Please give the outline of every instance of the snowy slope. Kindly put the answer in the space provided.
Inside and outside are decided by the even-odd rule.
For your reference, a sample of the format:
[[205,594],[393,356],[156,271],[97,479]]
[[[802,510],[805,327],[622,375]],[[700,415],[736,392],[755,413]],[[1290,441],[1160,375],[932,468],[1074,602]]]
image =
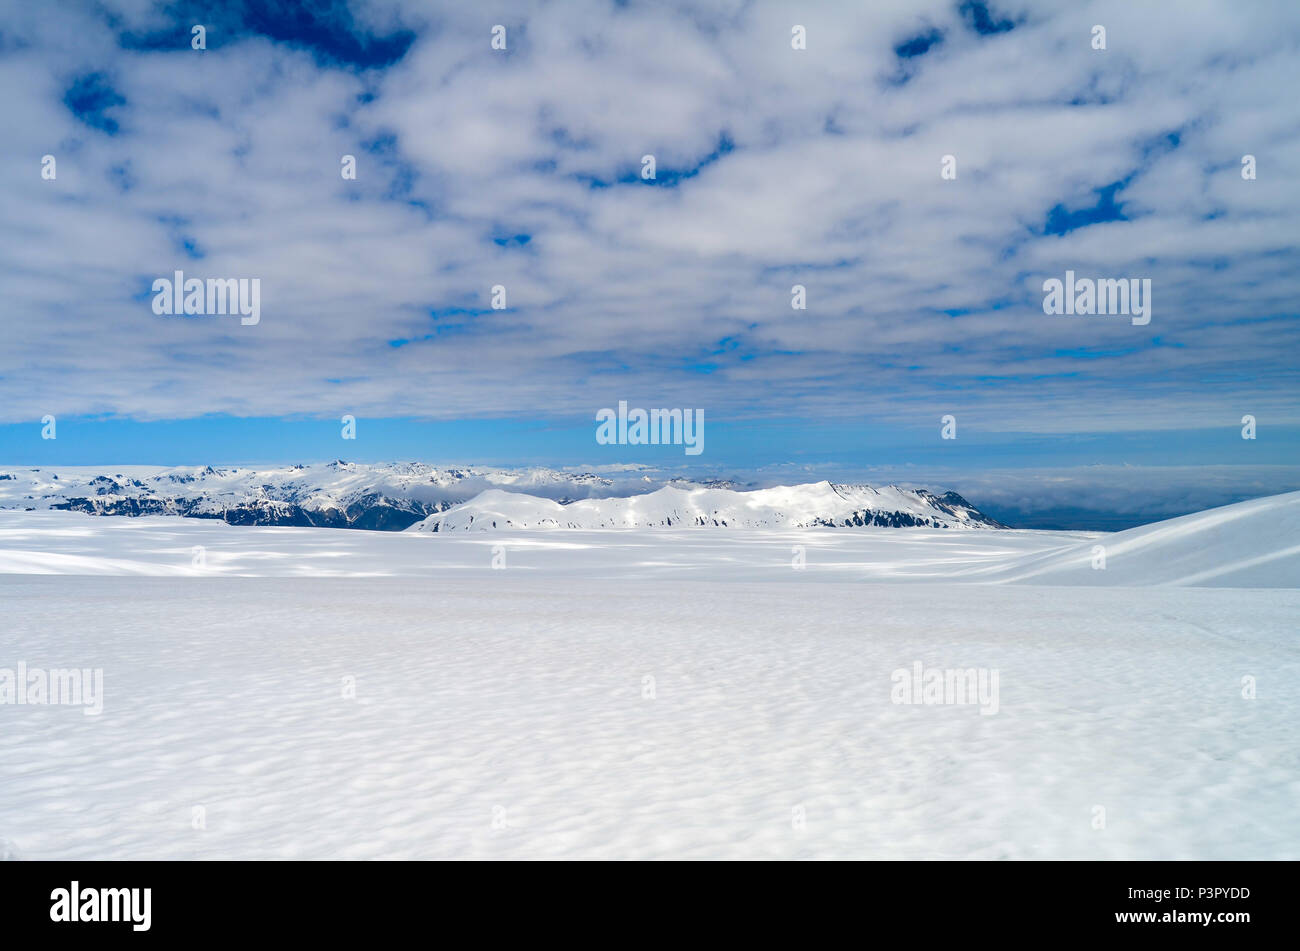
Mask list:
[[[1114,534],[993,529],[976,532],[934,528],[841,532],[782,526],[706,532],[685,521],[655,529],[594,528],[536,532],[538,511],[558,521],[584,502],[565,505],[498,491],[477,508],[481,518],[498,520],[498,530],[379,533],[316,528],[232,526],[219,521],[158,516],[107,520],[72,511],[0,511],[0,574],[143,575],[211,577],[418,577],[445,582],[489,568],[497,548],[507,553],[510,568],[541,576],[635,579],[708,577],[718,580],[794,583],[873,582],[1080,585],[1098,587],[1170,585],[1247,588],[1300,588],[1300,492],[1259,499]],[[1105,551],[1105,570],[1092,568],[1096,547]],[[797,549],[803,570],[790,570]],[[202,549],[202,564],[194,564],[195,550]]]
[[1000,528],[954,492],[939,496],[920,489],[836,485],[824,482],[749,491],[720,488],[668,486],[647,494],[621,498],[588,499],[561,505],[547,498],[489,489],[469,502],[430,516],[408,530],[419,533],[545,528],[595,529],[610,528],[732,527],[749,528],[799,528],[829,526],[854,526]]
[[[1300,491],[1238,503],[1111,534],[1058,551],[1024,556],[1006,566],[988,573],[988,580],[1057,585],[1174,585],[1244,587],[1300,587]],[[1093,566],[1104,553],[1104,569]]]
[[[672,580],[703,576],[718,580],[797,584],[832,582],[909,582],[979,580],[981,573],[1008,565],[1021,558],[1063,550],[1098,535],[1094,533],[1003,530],[973,532],[936,529],[834,531],[822,529],[755,529],[706,531],[691,527],[654,529],[416,533],[351,531],[344,529],[230,525],[218,520],[157,516],[101,518],[77,512],[0,510],[0,574],[123,575],[210,578],[394,577],[416,578],[442,586],[491,567],[496,549],[505,552],[509,569],[563,583],[570,577]],[[803,570],[791,570],[796,547],[803,554]]]

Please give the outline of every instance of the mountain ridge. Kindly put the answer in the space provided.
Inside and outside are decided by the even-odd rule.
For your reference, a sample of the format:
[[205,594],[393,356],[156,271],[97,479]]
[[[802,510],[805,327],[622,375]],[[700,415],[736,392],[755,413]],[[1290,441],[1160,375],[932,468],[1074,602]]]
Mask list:
[[[328,463],[269,467],[216,466],[0,467],[0,509],[65,510],[105,516],[167,515],[220,520],[233,525],[323,527],[402,531],[469,504],[501,504],[490,492],[515,496],[513,524],[581,525],[593,520],[609,527],[647,523],[670,525],[806,524],[810,527],[881,525],[893,527],[1003,527],[956,493],[823,482],[768,488],[745,488],[726,480],[653,479],[639,472],[619,473],[619,482],[595,473],[544,468],[442,467],[419,463],[350,463],[338,459]],[[667,503],[662,518],[620,517],[613,513],[624,508],[651,514],[657,503]]]
[[491,489],[461,505],[431,515],[406,530],[419,533],[516,529],[560,529],[710,527],[781,528],[846,527],[1005,528],[952,491],[939,496],[926,490],[822,482],[748,490],[699,486],[686,488],[672,484],[641,495],[575,501],[566,505],[520,493]]

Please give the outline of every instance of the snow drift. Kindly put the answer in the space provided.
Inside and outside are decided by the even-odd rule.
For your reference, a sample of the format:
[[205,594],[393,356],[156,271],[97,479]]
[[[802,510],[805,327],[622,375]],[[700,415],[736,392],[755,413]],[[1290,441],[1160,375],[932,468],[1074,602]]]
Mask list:
[[1108,535],[1054,552],[1034,554],[989,573],[988,580],[1053,585],[1175,585],[1221,587],[1300,588],[1300,491],[1220,507]]

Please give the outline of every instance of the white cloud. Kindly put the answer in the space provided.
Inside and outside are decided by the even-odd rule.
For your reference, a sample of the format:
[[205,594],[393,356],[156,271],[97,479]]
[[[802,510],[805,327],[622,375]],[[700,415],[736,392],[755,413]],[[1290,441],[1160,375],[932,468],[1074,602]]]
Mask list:
[[[976,37],[947,2],[830,5],[792,15],[786,5],[522,5],[509,14],[510,54],[489,49],[490,12],[455,3],[436,9],[401,62],[369,73],[321,67],[309,52],[253,37],[200,52],[125,52],[116,34],[162,26],[153,6],[111,4],[123,20],[38,6],[4,13],[0,46],[5,200],[0,206],[5,357],[0,374],[0,416],[9,421],[88,411],[171,418],[208,413],[404,416],[585,415],[617,396],[708,407],[711,417],[869,415],[903,423],[955,410],[974,427],[1007,432],[1229,426],[1245,411],[1274,423],[1300,423],[1296,397],[1300,135],[1291,94],[1300,78],[1300,7],[1279,3],[1247,16],[1236,3],[1207,1],[1190,6],[995,4],[1022,23],[1008,34]],[[261,324],[156,318],[141,292],[177,267],[192,275],[262,278]],[[1041,314],[1041,280],[1065,271],[1153,278],[1153,322],[1052,319]],[[81,124],[60,101],[74,77],[99,70],[128,103],[111,111],[123,131],[111,137]],[[1093,204],[1094,189],[1130,178],[1118,197],[1133,220],[1042,236],[1049,209]],[[725,139],[735,146],[674,188],[590,185],[637,173],[643,153],[655,154],[661,176],[697,166]],[[896,86],[894,45],[929,24],[946,31],[943,43],[913,63],[911,80]],[[492,284],[506,285],[512,310],[431,319],[430,311],[484,310]],[[357,16],[382,33],[412,14],[369,4]],[[1260,180],[1242,182],[1238,163],[1245,152],[1258,156]],[[1176,131],[1179,148],[1144,156],[1143,146]],[[808,286],[809,310],[790,311],[790,284]],[[358,155],[359,181],[340,180],[339,157]],[[1089,49],[1091,24],[1107,25],[1109,50]],[[40,156],[57,155],[58,181],[39,180]],[[939,180],[941,155],[957,155],[958,181]],[[808,51],[789,49],[792,23],[808,27]],[[496,246],[493,239],[531,234],[524,247]],[[180,247],[188,239],[206,254],[192,261]]]

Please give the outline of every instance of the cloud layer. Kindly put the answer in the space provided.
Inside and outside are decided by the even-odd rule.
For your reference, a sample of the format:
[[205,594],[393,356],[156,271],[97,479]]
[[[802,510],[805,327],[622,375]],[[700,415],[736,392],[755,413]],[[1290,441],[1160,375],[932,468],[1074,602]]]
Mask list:
[[[86,412],[175,419],[207,413],[465,417],[587,417],[612,402],[707,408],[711,419],[868,417],[915,426],[951,411],[976,430],[1057,432],[1233,426],[1245,412],[1275,424],[1298,424],[1300,141],[1300,6],[1201,1],[1182,5],[890,2],[793,7],[773,3],[512,5],[508,18],[473,5],[327,4],[309,21],[271,3],[210,7],[113,1],[80,11],[30,4],[0,13],[1,161],[5,176],[0,262],[4,278],[0,422]],[[1042,282],[1065,273],[1152,279],[1152,323],[1044,316]],[[261,278],[262,322],[154,316],[149,285],[179,268],[189,276]],[[191,25],[206,24],[208,49],[190,49]],[[807,310],[791,310],[791,285],[807,287]],[[490,309],[492,286],[506,287],[508,309]],[[340,159],[357,156],[357,180],[340,177]],[[494,24],[506,26],[507,50],[490,48]],[[1242,180],[1244,154],[1256,156],[1258,180]],[[942,156],[955,156],[957,179],[940,178]],[[656,181],[641,179],[642,156],[655,156]],[[56,180],[39,175],[45,154],[57,158]],[[1095,24],[1106,26],[1107,50],[1091,48]],[[807,50],[791,49],[793,26],[806,28]]]

